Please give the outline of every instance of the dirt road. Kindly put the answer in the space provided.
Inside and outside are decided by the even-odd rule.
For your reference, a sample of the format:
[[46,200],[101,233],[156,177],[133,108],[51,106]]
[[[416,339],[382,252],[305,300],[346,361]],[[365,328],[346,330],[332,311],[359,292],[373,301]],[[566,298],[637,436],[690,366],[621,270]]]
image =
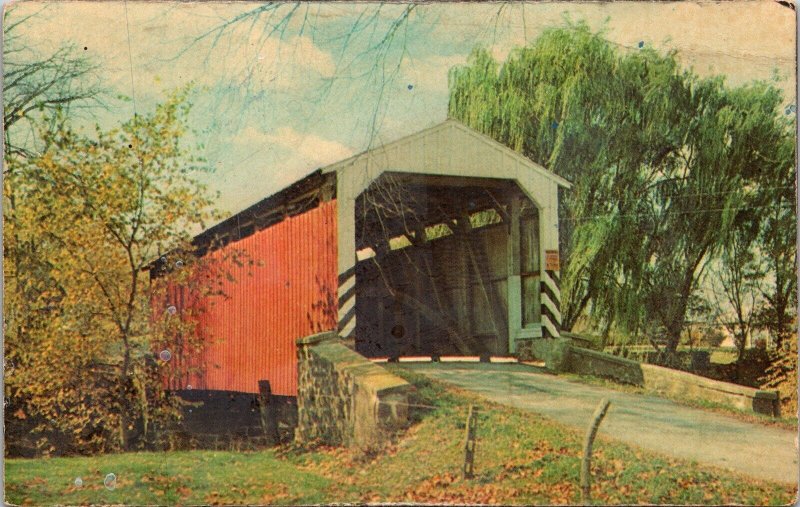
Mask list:
[[428,376],[477,393],[493,401],[545,415],[569,425],[585,428],[599,400],[606,396],[613,404],[601,428],[602,433],[630,444],[665,454],[709,464],[758,478],[793,484],[798,484],[798,455],[795,432],[746,422],[708,411],[686,407],[660,397],[616,391],[544,373],[523,365],[467,364],[449,364],[430,363],[403,365]]

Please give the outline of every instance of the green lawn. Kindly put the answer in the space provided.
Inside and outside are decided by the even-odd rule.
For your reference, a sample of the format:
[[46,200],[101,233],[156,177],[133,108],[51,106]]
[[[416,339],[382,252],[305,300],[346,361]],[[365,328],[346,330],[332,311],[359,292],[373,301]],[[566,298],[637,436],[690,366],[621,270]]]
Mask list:
[[[203,451],[161,453],[132,453],[83,458],[62,458],[6,461],[6,501],[19,504],[111,504],[242,503],[270,503],[302,498],[305,503],[325,502],[324,492],[331,482],[318,474],[301,472],[290,462],[277,458],[274,451],[246,453]],[[117,486],[111,491],[104,486],[104,478],[109,472],[117,476]],[[75,478],[81,478],[83,486],[75,487]]]
[[[487,403],[460,391],[448,389],[408,372],[398,371],[419,386],[413,404],[420,405],[415,424],[382,451],[370,454],[342,449],[319,448],[309,452],[290,447],[260,452],[232,452],[202,451],[108,455],[88,458],[14,459],[6,461],[6,501],[27,504],[192,504],[205,503],[266,504],[306,504],[338,502],[436,502],[530,504],[577,503],[581,434],[537,415]],[[645,452],[602,438],[602,426],[595,448],[593,497],[600,503],[743,504],[783,505],[794,501],[794,487],[747,479],[734,474]],[[474,480],[460,479],[464,419],[469,403],[481,404]],[[109,492],[102,482],[108,472],[118,476],[116,488]],[[78,476],[84,482],[80,488],[73,484]]]
[[737,351],[734,349],[712,349],[710,352],[710,362],[718,364],[729,364],[735,362],[737,358]]

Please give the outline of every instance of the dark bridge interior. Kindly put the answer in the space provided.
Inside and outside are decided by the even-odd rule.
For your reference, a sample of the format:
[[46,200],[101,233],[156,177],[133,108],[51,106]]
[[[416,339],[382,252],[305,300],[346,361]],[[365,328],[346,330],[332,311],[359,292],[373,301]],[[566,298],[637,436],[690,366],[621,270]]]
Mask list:
[[[356,201],[356,242],[359,260],[356,270],[356,349],[367,357],[392,357],[410,355],[502,355],[508,354],[509,322],[509,303],[521,306],[523,325],[539,323],[539,255],[538,212],[513,181],[484,178],[451,177],[387,173],[373,183]],[[509,272],[521,275],[521,293],[509,293]],[[512,223],[519,223],[518,241],[512,241]]]

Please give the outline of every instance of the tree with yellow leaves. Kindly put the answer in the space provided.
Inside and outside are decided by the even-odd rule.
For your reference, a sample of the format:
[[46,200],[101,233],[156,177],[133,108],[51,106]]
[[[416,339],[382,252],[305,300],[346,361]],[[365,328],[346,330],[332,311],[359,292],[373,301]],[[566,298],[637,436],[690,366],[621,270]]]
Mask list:
[[[190,307],[173,319],[152,302],[163,300],[164,288],[178,283],[198,293],[213,292],[216,278],[196,274],[209,268],[191,254],[181,257],[174,252],[191,252],[191,232],[215,217],[211,197],[197,176],[208,169],[181,142],[186,131],[187,89],[173,94],[150,114],[138,115],[110,132],[97,129],[92,137],[82,136],[67,127],[54,131],[42,129],[43,150],[32,157],[7,157],[9,167],[4,188],[6,206],[13,197],[14,215],[6,215],[4,233],[6,395],[10,402],[6,425],[26,422],[38,439],[37,446],[45,452],[91,452],[128,449],[150,437],[153,427],[178,416],[177,403],[165,390],[164,377],[185,374],[171,353],[159,355],[159,346],[166,350],[177,341],[196,352],[202,345]],[[154,260],[169,258],[170,268],[152,282],[149,269]]]

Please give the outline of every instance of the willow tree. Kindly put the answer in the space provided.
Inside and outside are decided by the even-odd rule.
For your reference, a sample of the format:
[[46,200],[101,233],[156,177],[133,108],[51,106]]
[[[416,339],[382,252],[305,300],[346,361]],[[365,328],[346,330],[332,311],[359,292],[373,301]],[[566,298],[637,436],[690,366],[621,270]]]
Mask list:
[[[760,212],[758,218],[759,225],[757,243],[768,275],[762,295],[766,303],[760,316],[760,324],[769,331],[777,348],[782,348],[785,343],[794,341],[792,337],[796,331],[797,287],[797,236],[796,193],[795,138],[791,133],[794,129],[787,128],[784,132],[775,133],[779,140],[770,146],[777,149],[759,150],[758,156],[770,164],[760,175],[761,180],[756,197]],[[790,108],[787,113],[794,114]]]
[[770,153],[787,126],[776,117],[781,94],[766,84],[755,84],[730,90],[721,78],[703,79],[679,66],[674,53],[662,54],[647,48],[624,52],[582,23],[548,30],[528,46],[513,51],[503,65],[497,62],[484,50],[475,50],[466,66],[451,69],[449,113],[574,182],[574,186],[562,201],[563,322],[568,330],[584,315],[607,333],[613,326],[629,335],[666,338],[669,350],[676,349],[690,304],[708,260],[717,254],[725,232],[734,225],[742,209],[743,194],[759,184],[757,174],[787,160],[766,160],[762,153]]

